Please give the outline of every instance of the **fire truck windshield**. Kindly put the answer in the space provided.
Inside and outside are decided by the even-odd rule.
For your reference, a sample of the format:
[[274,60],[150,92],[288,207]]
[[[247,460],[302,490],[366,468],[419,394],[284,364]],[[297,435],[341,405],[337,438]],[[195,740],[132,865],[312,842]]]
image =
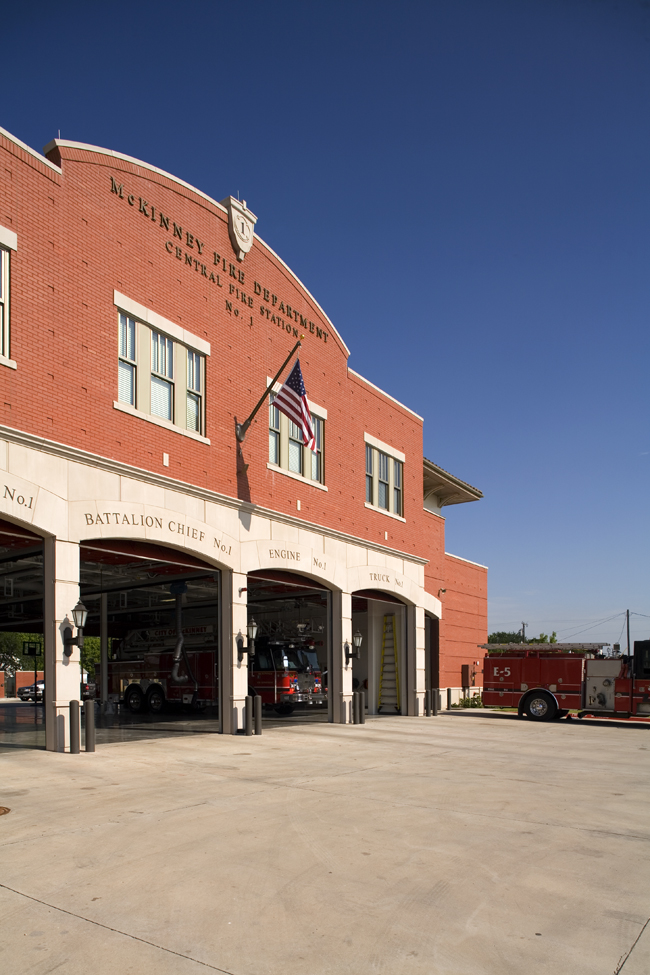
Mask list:
[[276,670],[294,670],[300,672],[310,672],[320,670],[316,650],[296,647],[273,647],[273,652]]

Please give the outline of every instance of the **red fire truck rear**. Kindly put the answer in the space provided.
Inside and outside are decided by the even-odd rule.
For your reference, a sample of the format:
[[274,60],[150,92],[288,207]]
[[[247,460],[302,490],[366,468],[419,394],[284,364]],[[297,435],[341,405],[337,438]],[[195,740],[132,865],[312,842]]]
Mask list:
[[[130,631],[120,643],[108,664],[108,700],[114,704],[121,704],[134,713],[149,711],[159,713],[168,703],[201,709],[218,706],[218,662],[213,625],[178,628],[172,627]],[[249,692],[261,695],[263,705],[274,707],[277,713],[289,715],[297,704],[324,705],[327,699],[314,641],[306,636],[293,641],[274,641],[264,636],[256,641],[256,652],[251,657],[248,670]],[[97,693],[100,686],[99,664],[97,666]]]
[[519,715],[537,721],[547,721],[559,718],[577,710],[577,717],[596,715],[623,718],[638,716],[650,716],[650,639],[634,642],[634,654],[609,656],[603,653],[604,644],[534,644],[482,645],[488,652],[484,659],[483,704],[488,707],[517,707]]

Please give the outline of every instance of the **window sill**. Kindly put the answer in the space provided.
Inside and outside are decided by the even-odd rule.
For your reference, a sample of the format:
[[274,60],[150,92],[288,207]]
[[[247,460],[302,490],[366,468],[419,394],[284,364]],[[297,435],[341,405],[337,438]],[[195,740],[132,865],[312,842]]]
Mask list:
[[319,482],[308,479],[300,475],[269,462],[267,465],[267,469],[291,478],[305,485],[324,491],[328,491],[327,487]]
[[140,411],[129,405],[114,400],[113,405],[115,409],[142,420],[146,421],[175,433],[189,438],[204,444],[210,445],[211,441],[207,438],[194,432],[179,427],[168,421]]
[[395,520],[402,522],[407,522],[405,518],[377,506],[365,502],[365,506],[366,508],[379,513]]
[[10,359],[0,354],[0,365],[16,370],[17,369],[17,365],[16,361]]

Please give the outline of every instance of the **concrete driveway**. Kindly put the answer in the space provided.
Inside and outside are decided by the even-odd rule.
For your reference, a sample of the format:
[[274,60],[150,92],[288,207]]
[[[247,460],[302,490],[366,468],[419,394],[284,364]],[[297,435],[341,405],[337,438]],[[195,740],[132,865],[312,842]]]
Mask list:
[[650,726],[599,722],[536,724],[478,711],[446,713],[431,719],[380,717],[360,726],[323,725],[272,727],[259,738],[200,735],[104,745],[93,755],[64,755],[0,748],[0,803],[12,810],[0,818],[0,971],[9,975],[64,973],[191,975],[209,971],[248,975],[322,975],[329,973],[385,973],[389,975],[531,975],[570,972],[574,975],[647,975],[650,969]]

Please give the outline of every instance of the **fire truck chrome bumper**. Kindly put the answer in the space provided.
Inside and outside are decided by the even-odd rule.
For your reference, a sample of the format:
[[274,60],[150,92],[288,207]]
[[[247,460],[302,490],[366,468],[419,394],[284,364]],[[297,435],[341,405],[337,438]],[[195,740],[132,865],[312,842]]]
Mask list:
[[281,695],[282,703],[303,703],[322,704],[326,703],[326,696],[322,694],[293,693]]

